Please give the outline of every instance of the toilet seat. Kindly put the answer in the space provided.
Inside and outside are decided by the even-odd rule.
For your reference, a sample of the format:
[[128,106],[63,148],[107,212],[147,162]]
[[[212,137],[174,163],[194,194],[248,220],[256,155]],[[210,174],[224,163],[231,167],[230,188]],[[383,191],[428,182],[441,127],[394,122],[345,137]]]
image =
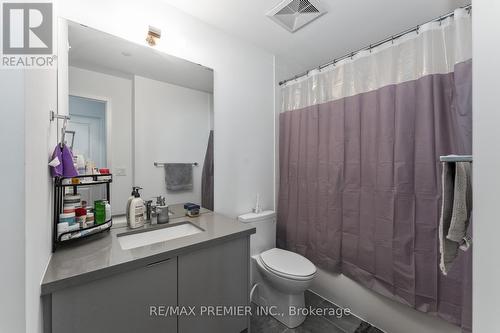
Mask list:
[[260,261],[265,268],[265,269],[274,274],[284,278],[301,281],[310,280],[316,275],[316,268],[314,264],[304,257],[298,254],[293,252],[275,248],[263,252],[259,256]]

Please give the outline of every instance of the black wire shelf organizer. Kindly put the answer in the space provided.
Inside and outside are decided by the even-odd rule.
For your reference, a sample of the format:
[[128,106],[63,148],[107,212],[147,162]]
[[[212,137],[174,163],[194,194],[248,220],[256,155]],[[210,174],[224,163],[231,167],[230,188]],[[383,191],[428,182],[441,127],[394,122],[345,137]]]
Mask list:
[[99,174],[97,175],[82,175],[74,177],[58,177],[54,178],[53,201],[54,208],[53,229],[53,243],[52,250],[54,253],[56,249],[63,244],[70,243],[110,230],[112,226],[112,219],[106,220],[98,225],[96,220],[93,226],[91,226],[65,232],[58,234],[59,215],[63,213],[64,205],[64,194],[78,194],[78,189],[82,188],[102,185],[105,186],[106,199],[109,203],[111,198],[110,191],[112,180],[112,174]]

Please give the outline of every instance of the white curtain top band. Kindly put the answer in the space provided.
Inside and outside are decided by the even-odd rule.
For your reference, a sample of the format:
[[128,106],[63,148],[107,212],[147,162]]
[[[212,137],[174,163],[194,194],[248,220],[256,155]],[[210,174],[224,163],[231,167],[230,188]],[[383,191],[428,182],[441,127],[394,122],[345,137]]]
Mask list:
[[469,11],[463,8],[455,10],[454,15],[439,22],[431,22],[421,26],[418,32],[409,33],[391,42],[385,43],[370,50],[361,51],[350,58],[345,59],[320,70],[315,70],[301,78],[287,82],[281,89],[282,99],[282,112],[299,109],[375,90],[388,85],[397,84],[418,79],[431,74],[444,74],[453,72],[455,65],[468,60],[472,58],[472,28],[471,15]]

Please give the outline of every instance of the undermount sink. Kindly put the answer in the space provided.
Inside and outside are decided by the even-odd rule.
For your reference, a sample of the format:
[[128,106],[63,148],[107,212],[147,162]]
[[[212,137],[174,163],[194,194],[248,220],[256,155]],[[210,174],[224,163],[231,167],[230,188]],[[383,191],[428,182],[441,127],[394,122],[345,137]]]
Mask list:
[[203,229],[187,221],[163,227],[135,232],[134,231],[117,235],[120,245],[123,250],[126,250],[144,246],[179,238],[196,234],[204,231]]

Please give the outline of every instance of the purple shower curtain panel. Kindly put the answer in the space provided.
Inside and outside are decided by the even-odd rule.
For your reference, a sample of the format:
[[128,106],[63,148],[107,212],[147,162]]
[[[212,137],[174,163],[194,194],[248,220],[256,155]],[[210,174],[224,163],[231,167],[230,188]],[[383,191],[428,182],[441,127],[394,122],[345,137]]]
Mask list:
[[448,276],[441,275],[439,268],[438,230],[441,194],[439,155],[472,153],[472,60],[456,65],[453,73],[429,75],[416,80],[383,87],[377,90],[297,110],[284,112],[280,116],[280,181],[278,219],[278,246],[300,253],[325,270],[346,275],[364,286],[423,312],[435,314],[467,331],[471,330],[472,250],[461,254]]

